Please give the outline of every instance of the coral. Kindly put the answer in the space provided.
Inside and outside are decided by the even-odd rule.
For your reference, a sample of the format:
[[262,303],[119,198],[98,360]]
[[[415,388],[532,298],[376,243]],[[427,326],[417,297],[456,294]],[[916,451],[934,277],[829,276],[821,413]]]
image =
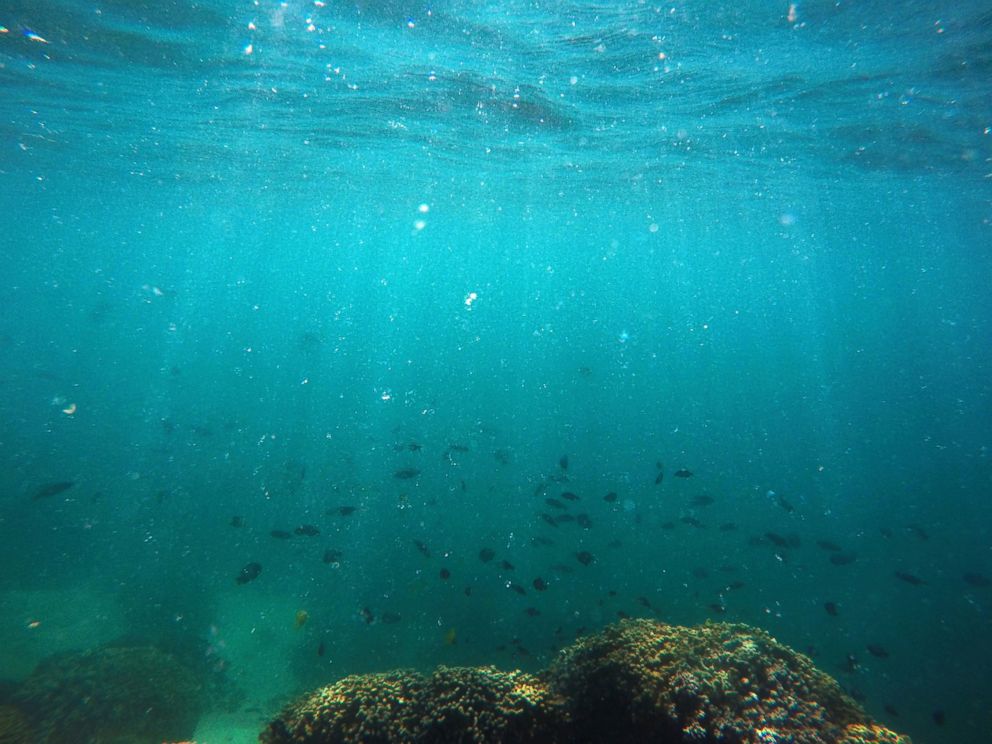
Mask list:
[[33,730],[28,720],[18,708],[10,705],[0,705],[0,744],[33,744],[36,740]]
[[419,700],[424,687],[423,677],[415,672],[401,670],[382,674],[351,675],[308,695],[286,708],[278,719],[272,722],[259,738],[267,744],[318,742],[393,742],[407,740],[420,724]]
[[649,620],[624,620],[561,651],[551,667],[539,676],[490,668],[439,668],[428,678],[413,672],[353,676],[308,695],[285,710],[261,735],[262,744],[312,744],[332,742],[416,742],[420,744],[507,742],[575,742],[579,744],[642,742],[725,744],[909,744],[909,740],[874,724],[864,711],[806,657],[787,648],[762,631],[742,625],[708,623],[697,627],[672,626]]
[[909,737],[897,734],[881,726],[874,724],[850,724],[837,744],[911,744]]
[[519,671],[503,672],[491,667],[474,668],[440,667],[429,678],[410,671],[350,676],[307,696],[288,707],[262,734],[261,741],[267,744],[307,744],[321,742],[387,742],[416,741],[424,744],[502,742],[555,742],[555,731],[560,730],[559,709],[554,706],[551,694],[537,678]]
[[177,740],[191,738],[200,714],[200,690],[195,675],[169,655],[151,647],[105,647],[85,652],[58,655],[43,662],[21,685],[12,700],[31,720],[37,733],[36,742],[47,744],[65,744],[89,741],[122,744],[158,744],[163,740]]
[[791,744],[819,744],[836,741],[847,723],[868,723],[868,716],[807,658],[782,645],[762,631],[743,625],[709,623],[695,627],[671,626],[648,620],[625,620],[562,651],[549,670],[552,685],[568,699],[573,716],[585,740],[594,741],[607,734],[645,740],[650,738],[677,741],[787,742]]
[[428,680],[423,699],[425,704],[418,741],[441,744],[451,742],[552,742],[562,727],[562,710],[559,702],[539,679],[521,671],[503,672],[492,667],[458,668],[439,667]]

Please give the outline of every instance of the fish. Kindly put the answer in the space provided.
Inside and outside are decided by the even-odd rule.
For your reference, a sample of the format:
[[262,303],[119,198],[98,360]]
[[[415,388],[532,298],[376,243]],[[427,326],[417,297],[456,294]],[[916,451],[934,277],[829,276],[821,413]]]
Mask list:
[[319,534],[319,529],[313,525],[307,524],[298,526],[294,529],[294,533],[301,536],[315,536]]
[[603,498],[604,501],[608,503],[614,503],[617,501],[618,497],[616,493],[611,491],[606,494]]
[[664,475],[665,475],[664,470],[659,470],[654,481],[654,485],[660,485],[663,483]]
[[479,551],[478,557],[482,562],[486,563],[490,562],[495,556],[495,551],[489,548],[484,548]]
[[699,520],[691,516],[685,516],[678,520],[685,524],[698,528],[703,528],[704,526]]
[[277,539],[288,539],[292,537],[291,533],[285,530],[276,529],[270,531],[270,536]]
[[554,516],[546,513],[541,513],[540,516],[546,523],[554,527],[558,526]]
[[637,599],[638,603],[644,607],[649,609],[653,609],[652,605],[648,598],[640,595]]
[[345,505],[329,509],[326,513],[330,515],[335,514],[339,516],[346,517],[350,516],[356,512],[357,507],[349,505]]
[[528,616],[533,617],[539,616],[541,614],[539,610],[533,607],[526,607],[525,612]]
[[701,579],[705,579],[709,577],[709,572],[706,568],[697,566],[692,569],[692,574],[694,578]]
[[693,506],[706,506],[714,503],[714,498],[708,495],[702,494],[693,498],[691,502]]
[[824,602],[824,608],[827,614],[831,616],[835,617],[839,615],[839,607],[835,602],[831,601]]
[[445,645],[450,646],[456,645],[457,641],[457,633],[456,628],[452,627],[444,634],[443,641]]
[[526,591],[523,586],[515,583],[509,583],[508,588],[520,595],[525,595]]
[[238,528],[242,527],[244,523],[243,518],[236,515],[231,517],[231,519],[229,523],[231,527]]
[[359,613],[366,625],[369,625],[373,623],[375,619],[375,617],[373,613],[369,607],[366,606],[361,609]]
[[394,451],[398,452],[403,451],[419,452],[423,447],[417,442],[412,441],[408,443],[398,443],[394,445]]
[[461,444],[453,443],[448,446],[448,451],[451,452],[466,453],[470,451],[468,447]]
[[431,556],[431,552],[426,544],[419,540],[415,539],[413,542],[418,551],[422,553],[425,557],[430,558]]
[[450,579],[451,575],[450,570],[444,567],[442,567],[439,572],[439,576],[441,580],[446,580]]
[[531,544],[535,546],[539,546],[548,547],[555,545],[555,541],[551,539],[541,535],[537,535],[531,538]]
[[416,478],[421,472],[419,469],[413,468],[405,468],[394,471],[394,478],[405,480]]
[[946,716],[944,711],[940,709],[932,711],[932,719],[937,726],[943,726],[946,721]]
[[532,585],[536,591],[545,591],[548,587],[548,585],[544,579],[540,577],[538,577],[533,580]]
[[911,524],[906,526],[907,531],[911,532],[919,539],[923,541],[929,540],[929,535],[920,525],[916,524]]
[[857,555],[852,552],[839,552],[837,553],[832,553],[829,559],[831,564],[838,566],[851,564],[857,559]]
[[792,513],[794,510],[794,505],[790,502],[783,496],[772,491],[768,492],[776,498],[776,503],[784,510],[789,513]]
[[569,467],[569,458],[566,453],[559,458],[559,466],[562,471],[567,471]]
[[714,611],[719,614],[723,614],[726,613],[726,606],[720,603],[713,603],[708,606]]
[[588,529],[592,527],[592,520],[586,513],[581,513],[576,516],[576,521],[578,525],[585,529]]
[[824,540],[817,540],[816,545],[822,549],[829,552],[841,552],[842,550],[840,546],[830,541]]
[[968,584],[974,587],[983,588],[992,585],[992,581],[986,576],[982,574],[973,572],[967,572],[963,574],[963,580]]
[[326,549],[323,555],[323,563],[328,564],[339,562],[343,554],[340,550],[330,549]]
[[499,565],[501,569],[506,570],[514,570],[514,565],[506,560],[502,560]]
[[745,583],[739,580],[735,580],[726,585],[726,590],[738,590],[744,587]]
[[556,563],[551,566],[552,569],[560,573],[570,574],[574,573],[574,569],[571,567],[560,563]]
[[504,465],[509,465],[512,459],[509,451],[504,449],[498,449],[494,451],[494,457],[499,464]]
[[309,617],[309,613],[303,609],[299,609],[295,614],[295,619],[294,621],[296,629],[300,629],[305,625]]
[[595,557],[591,552],[587,551],[580,551],[575,554],[577,559],[582,565],[587,566],[591,564],[595,561]]
[[685,468],[681,468],[675,471],[674,476],[680,478],[689,478],[693,476],[693,472]]
[[259,576],[262,570],[262,565],[257,562],[250,562],[243,567],[236,579],[237,584],[242,585],[254,580]]
[[919,586],[926,583],[923,579],[913,574],[902,571],[895,571],[894,576],[899,579],[914,586]]
[[884,704],[883,708],[885,712],[894,717],[899,717],[899,713],[897,709],[891,704]]
[[546,498],[545,503],[550,506],[557,509],[563,509],[567,508],[565,504],[558,500],[553,498]]
[[62,493],[75,485],[75,481],[58,481],[43,484],[36,489],[32,498],[36,500],[50,497]]
[[321,641],[318,646],[317,653],[318,657],[323,657],[326,649],[325,642]]
[[574,493],[569,491],[565,491],[561,493],[561,497],[569,501],[577,501],[581,498]]
[[873,643],[866,646],[866,650],[873,656],[877,658],[888,658],[890,654],[882,645]]
[[548,484],[547,481],[540,481],[536,486],[534,492],[534,496],[539,496],[546,492],[548,488]]
[[555,522],[559,524],[567,522],[577,521],[574,515],[567,513],[563,513],[555,516]]

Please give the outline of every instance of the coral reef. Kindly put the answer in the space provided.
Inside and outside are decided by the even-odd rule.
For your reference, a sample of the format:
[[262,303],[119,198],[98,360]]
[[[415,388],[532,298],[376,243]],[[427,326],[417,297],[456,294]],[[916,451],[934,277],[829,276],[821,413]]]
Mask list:
[[847,723],[868,723],[868,717],[832,678],[817,670],[808,658],[775,641],[769,634],[745,625],[710,623],[695,627],[672,626],[648,620],[625,620],[562,651],[549,670],[550,683],[565,696],[583,740],[598,741],[615,736],[678,741],[784,742],[792,744],[816,744],[837,741]]
[[407,671],[350,676],[305,697],[289,707],[262,734],[261,741],[267,744],[334,742],[399,742],[414,741],[426,744],[486,742],[555,742],[555,733],[562,728],[560,718],[562,711],[545,685],[536,678],[520,671],[503,672],[491,667],[473,668],[439,667],[430,677]]
[[152,647],[106,647],[80,653],[62,654],[46,660],[21,684],[11,701],[30,721],[36,733],[34,740],[37,744],[77,744],[81,742],[113,742],[117,744],[159,744],[163,739],[176,740],[191,738],[200,714],[200,691],[196,676],[171,656]]
[[18,708],[10,705],[0,705],[0,744],[33,744],[36,740],[34,732],[28,720]]
[[412,672],[352,676],[314,692],[288,707],[260,736],[263,744],[316,744],[357,742],[480,743],[487,742],[572,742],[583,744],[629,742],[760,744],[910,744],[908,739],[875,724],[832,678],[816,669],[808,658],[791,650],[762,631],[744,625],[709,623],[695,627],[672,626],[650,620],[624,620],[561,651],[548,670],[538,676],[492,668],[438,668],[429,678]]

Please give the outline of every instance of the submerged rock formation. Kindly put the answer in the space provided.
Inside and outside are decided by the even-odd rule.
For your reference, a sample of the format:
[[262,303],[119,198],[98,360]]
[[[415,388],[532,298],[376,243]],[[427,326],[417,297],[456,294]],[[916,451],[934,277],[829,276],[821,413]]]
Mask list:
[[285,709],[261,734],[263,744],[319,744],[361,742],[475,743],[492,742],[574,742],[585,744],[629,742],[760,744],[909,744],[909,740],[874,723],[831,677],[816,669],[809,659],[774,640],[765,632],[740,624],[709,623],[696,627],[673,626],[649,620],[624,620],[561,651],[549,668],[537,676],[491,668],[440,668],[428,677],[409,671],[352,676],[309,694]]
[[[34,744],[78,744],[82,742],[113,742],[117,744],[159,744],[164,740],[182,740],[192,737],[201,710],[200,685],[195,675],[172,656],[152,647],[105,647],[89,651],[57,655],[45,661],[17,688],[9,704],[23,719],[17,724],[31,729]],[[9,713],[4,721],[14,721]]]

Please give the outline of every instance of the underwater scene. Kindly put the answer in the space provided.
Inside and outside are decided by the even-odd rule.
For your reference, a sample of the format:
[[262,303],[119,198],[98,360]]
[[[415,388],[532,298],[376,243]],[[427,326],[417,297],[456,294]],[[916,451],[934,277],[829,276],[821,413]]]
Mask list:
[[3,0],[0,18],[0,743],[9,744],[198,742],[718,742],[758,744],[984,743],[992,726],[992,9],[987,2],[532,0]]

